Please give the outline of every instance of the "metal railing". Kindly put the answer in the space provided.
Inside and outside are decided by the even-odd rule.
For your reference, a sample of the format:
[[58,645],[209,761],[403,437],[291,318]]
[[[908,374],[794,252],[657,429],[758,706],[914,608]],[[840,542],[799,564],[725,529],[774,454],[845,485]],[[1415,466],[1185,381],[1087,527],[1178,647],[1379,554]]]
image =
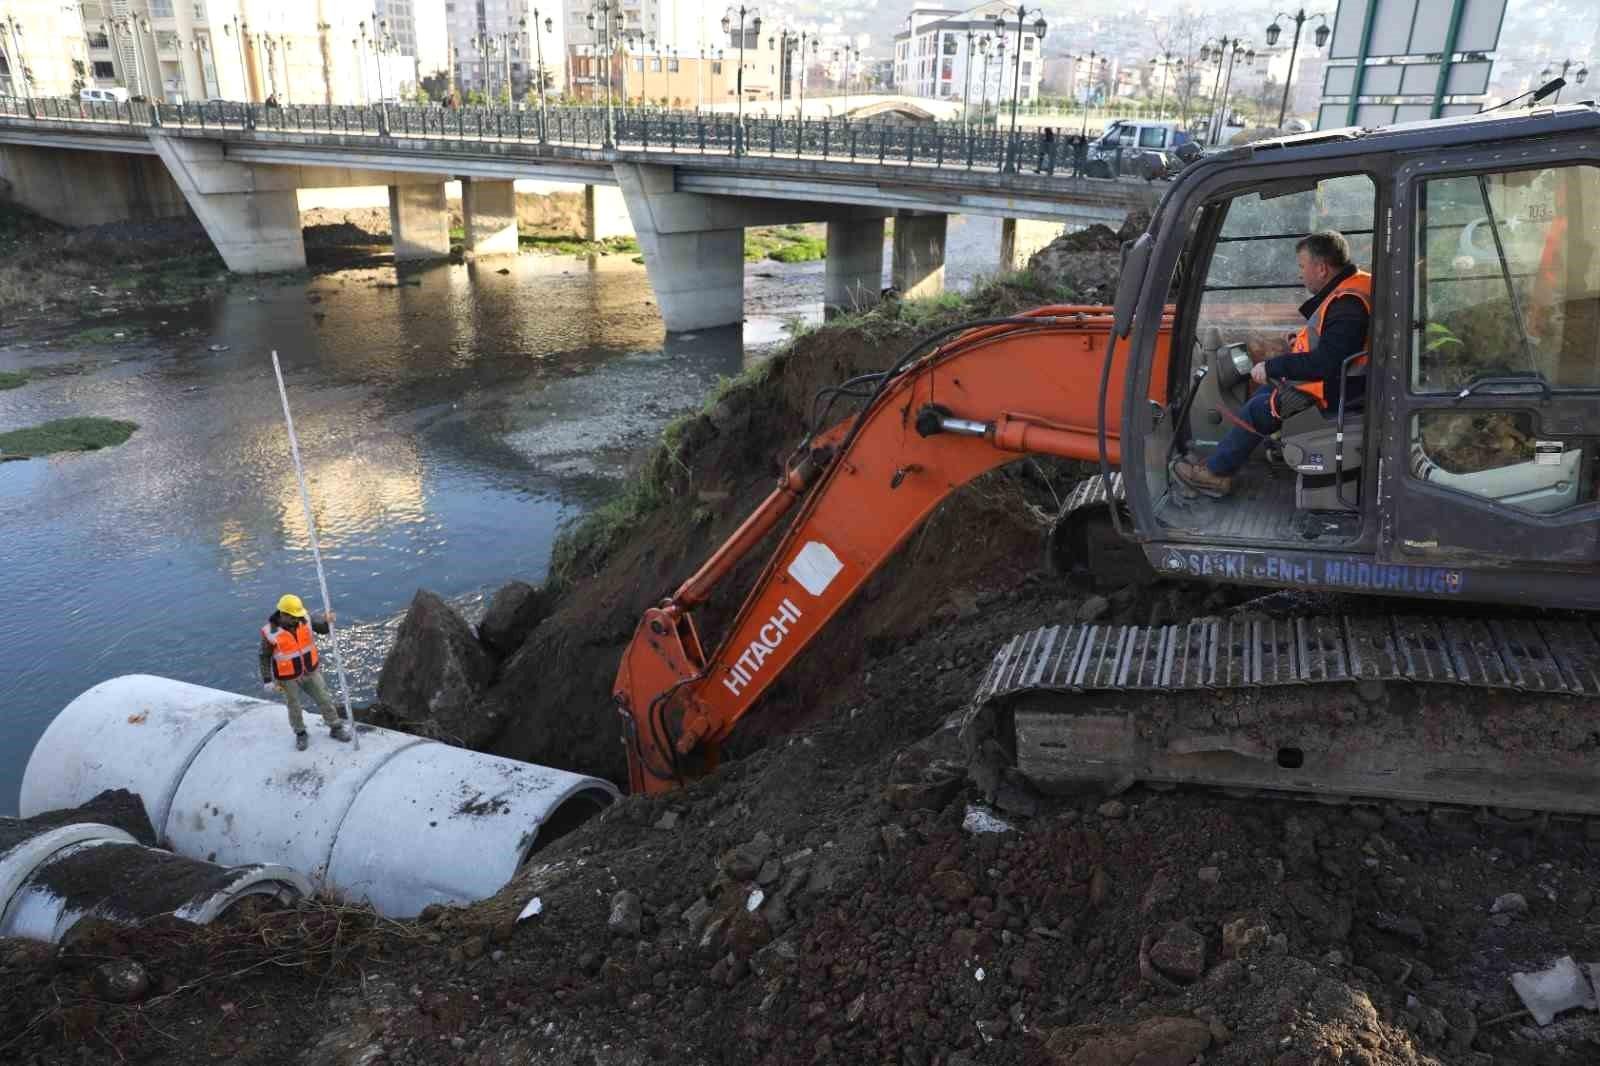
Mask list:
[[547,111],[482,107],[452,108],[399,105],[264,105],[222,101],[176,104],[0,97],[0,115],[44,121],[94,122],[139,127],[375,136],[392,140],[425,139],[465,143],[508,142],[579,148],[763,158],[799,158],[959,170],[1111,179],[1145,174],[1142,151],[1101,153],[1071,133],[1047,140],[1039,130],[1010,131],[945,122],[912,125],[843,119],[745,118],[742,123],[733,115],[633,108],[613,110],[611,145],[606,145],[606,110],[598,107],[559,107]]

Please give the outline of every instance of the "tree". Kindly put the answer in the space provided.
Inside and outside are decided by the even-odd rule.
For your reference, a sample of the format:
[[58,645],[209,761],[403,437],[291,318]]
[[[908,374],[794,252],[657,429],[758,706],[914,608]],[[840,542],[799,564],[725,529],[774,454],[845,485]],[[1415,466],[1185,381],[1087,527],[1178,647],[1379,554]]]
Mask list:
[[1259,123],[1264,126],[1277,126],[1277,111],[1282,101],[1282,84],[1269,74],[1265,76],[1257,90],[1250,95],[1250,99],[1257,111]]
[[445,99],[450,95],[451,89],[448,72],[444,70],[437,70],[420,79],[419,86],[426,91],[430,99]]
[[486,106],[488,102],[486,95],[480,90],[470,90],[466,95],[465,102],[467,106]]
[[1210,32],[1211,17],[1204,13],[1191,11],[1177,14],[1167,19],[1156,28],[1153,35],[1163,57],[1169,57],[1172,64],[1168,77],[1169,90],[1180,114],[1180,125],[1188,126],[1193,109],[1204,99],[1205,75],[1212,69],[1199,63],[1199,52]]
[[414,91],[413,96],[413,102],[419,106],[426,106],[430,103],[432,98],[429,92],[426,88],[419,84]]

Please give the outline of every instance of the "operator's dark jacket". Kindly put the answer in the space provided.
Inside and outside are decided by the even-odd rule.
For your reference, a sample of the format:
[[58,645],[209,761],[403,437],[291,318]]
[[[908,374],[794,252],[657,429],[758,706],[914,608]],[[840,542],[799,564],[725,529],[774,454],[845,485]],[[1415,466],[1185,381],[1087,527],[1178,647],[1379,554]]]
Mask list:
[[[1266,359],[1265,372],[1269,378],[1303,382],[1321,380],[1330,411],[1336,410],[1339,400],[1339,382],[1341,363],[1349,356],[1366,350],[1370,316],[1362,301],[1352,297],[1340,297],[1325,310],[1319,339],[1310,352],[1285,354]],[[1332,278],[1322,289],[1299,307],[1299,313],[1308,321],[1321,303],[1334,288],[1357,271],[1352,263]],[[1365,376],[1353,371],[1349,379],[1350,392],[1346,402],[1348,408],[1359,404],[1364,394]]]
[[[272,657],[277,649],[263,636],[259,646],[259,663],[262,683],[272,683],[275,679],[272,667]],[[329,632],[329,626],[323,613],[312,614],[310,624],[314,633],[325,635]],[[286,628],[285,619],[289,617],[275,610],[268,618],[268,628]],[[297,619],[300,624],[306,624],[305,620]]]

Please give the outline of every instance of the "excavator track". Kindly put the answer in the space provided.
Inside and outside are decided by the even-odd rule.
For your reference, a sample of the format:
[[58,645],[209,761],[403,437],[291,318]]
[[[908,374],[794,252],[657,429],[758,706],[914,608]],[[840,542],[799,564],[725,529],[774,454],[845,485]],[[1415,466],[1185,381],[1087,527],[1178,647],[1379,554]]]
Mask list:
[[1119,790],[1133,783],[1203,785],[1231,791],[1301,794],[1332,802],[1354,798],[1459,807],[1600,816],[1600,632],[1586,621],[1373,616],[1270,617],[1245,614],[1159,626],[1052,624],[1018,634],[998,650],[967,715],[963,732],[975,753],[995,749],[1041,791]]

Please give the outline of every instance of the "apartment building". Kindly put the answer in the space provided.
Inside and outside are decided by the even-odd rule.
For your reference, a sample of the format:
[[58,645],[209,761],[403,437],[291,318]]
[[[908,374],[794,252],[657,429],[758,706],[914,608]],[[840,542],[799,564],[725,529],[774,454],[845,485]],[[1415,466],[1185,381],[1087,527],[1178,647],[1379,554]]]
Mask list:
[[[1042,42],[1034,33],[1031,13],[1019,36],[1017,27],[1018,9],[1013,5],[993,1],[963,10],[934,7],[912,7],[904,27],[894,38],[894,75],[896,92],[926,98],[960,100],[969,95],[975,105],[981,99],[1009,99],[1018,84],[1022,101],[1037,98],[1044,73]],[[1009,28],[1003,36],[995,32],[995,16],[1003,16]]]

